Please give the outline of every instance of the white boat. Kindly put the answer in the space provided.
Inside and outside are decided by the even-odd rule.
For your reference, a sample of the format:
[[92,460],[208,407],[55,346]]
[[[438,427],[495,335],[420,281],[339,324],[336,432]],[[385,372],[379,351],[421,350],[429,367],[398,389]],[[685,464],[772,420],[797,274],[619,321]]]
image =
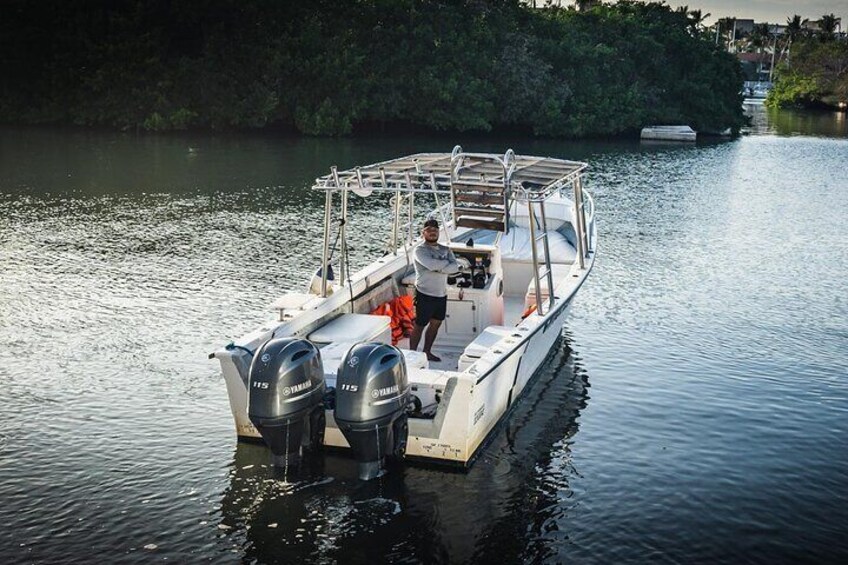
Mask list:
[[773,83],[769,81],[745,81],[743,89],[743,95],[745,98],[745,103],[751,103],[764,102],[773,87]]
[[695,142],[697,138],[697,132],[688,126],[682,125],[660,125],[656,126],[649,126],[642,129],[640,136],[641,140],[646,141],[668,141]]
[[[385,457],[469,466],[495,428],[520,398],[556,342],[572,301],[593,266],[597,243],[593,198],[581,185],[586,163],[546,157],[466,153],[458,146],[450,153],[422,153],[345,171],[336,171],[316,179],[313,189],[326,193],[322,265],[334,265],[340,279],[332,281],[330,269],[322,269],[302,293],[289,293],[274,302],[277,318],[210,355],[221,364],[239,439],[266,439],[279,465],[289,465],[305,451],[323,446],[353,450],[364,480],[381,474]],[[465,267],[458,276],[449,278],[447,315],[433,348],[442,361],[430,363],[424,353],[409,351],[405,336],[392,347],[392,317],[372,314],[377,308],[414,294],[413,250],[421,241],[422,201],[434,203],[426,209],[442,223],[440,242],[450,247]],[[389,199],[393,210],[388,253],[355,273],[346,262],[348,208],[360,197]],[[333,240],[341,244],[337,259],[331,262]]]

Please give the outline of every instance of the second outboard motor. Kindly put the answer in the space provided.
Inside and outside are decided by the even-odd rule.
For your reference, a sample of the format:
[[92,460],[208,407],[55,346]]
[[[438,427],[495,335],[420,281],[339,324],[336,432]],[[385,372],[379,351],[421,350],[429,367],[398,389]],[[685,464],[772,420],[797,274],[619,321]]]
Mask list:
[[323,442],[325,423],[323,401],[325,386],[323,367],[318,349],[308,340],[288,337],[269,340],[256,351],[249,370],[248,387],[249,391],[248,416],[272,451],[275,466],[285,466],[299,462],[303,448],[319,448]]
[[358,344],[351,348],[342,360],[337,376],[336,391],[335,421],[351,448],[354,456],[359,463],[359,478],[369,480],[381,475],[386,457],[401,458],[405,452],[408,437],[407,406],[409,399],[409,389],[405,362],[402,352],[393,346],[378,342]]

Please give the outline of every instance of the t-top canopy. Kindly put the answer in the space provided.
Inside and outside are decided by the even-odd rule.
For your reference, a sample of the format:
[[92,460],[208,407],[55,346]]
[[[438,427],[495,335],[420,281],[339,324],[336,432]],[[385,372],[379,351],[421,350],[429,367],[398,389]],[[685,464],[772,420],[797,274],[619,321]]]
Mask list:
[[450,194],[453,185],[470,185],[506,189],[512,197],[520,200],[545,198],[575,180],[588,167],[586,163],[546,157],[515,155],[511,148],[503,155],[479,153],[464,153],[459,145],[450,153],[421,153],[338,172],[333,166],[331,173],[316,179],[313,190],[350,190],[364,197],[373,192],[421,192],[441,194]]

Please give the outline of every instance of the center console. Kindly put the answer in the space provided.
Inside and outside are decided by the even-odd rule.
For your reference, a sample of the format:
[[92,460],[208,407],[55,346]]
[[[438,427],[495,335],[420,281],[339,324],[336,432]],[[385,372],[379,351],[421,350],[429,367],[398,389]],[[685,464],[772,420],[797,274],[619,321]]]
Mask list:
[[[490,245],[476,245],[472,248],[462,244],[454,244],[450,247],[461,266],[460,272],[454,276],[448,276],[446,318],[439,332],[436,345],[464,347],[489,325],[502,325],[504,317],[503,298],[503,283],[497,268],[497,249]],[[409,294],[414,294],[414,277],[409,277],[403,280]]]

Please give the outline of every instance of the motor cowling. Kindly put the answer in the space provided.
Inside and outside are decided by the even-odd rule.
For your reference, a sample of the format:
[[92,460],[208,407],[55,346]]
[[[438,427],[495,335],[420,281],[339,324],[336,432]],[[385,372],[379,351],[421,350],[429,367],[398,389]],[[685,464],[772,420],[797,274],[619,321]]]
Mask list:
[[284,466],[298,462],[304,449],[318,449],[323,442],[325,423],[323,401],[325,386],[323,367],[318,349],[308,340],[288,337],[269,340],[256,351],[250,367],[248,381],[248,416],[274,454],[274,465]]
[[407,408],[410,394],[404,357],[399,349],[381,342],[359,343],[352,347],[342,359],[337,376],[334,416],[337,425],[349,444],[354,456],[359,463],[359,477],[365,481],[382,475],[386,458],[402,458],[405,453],[408,435]]

